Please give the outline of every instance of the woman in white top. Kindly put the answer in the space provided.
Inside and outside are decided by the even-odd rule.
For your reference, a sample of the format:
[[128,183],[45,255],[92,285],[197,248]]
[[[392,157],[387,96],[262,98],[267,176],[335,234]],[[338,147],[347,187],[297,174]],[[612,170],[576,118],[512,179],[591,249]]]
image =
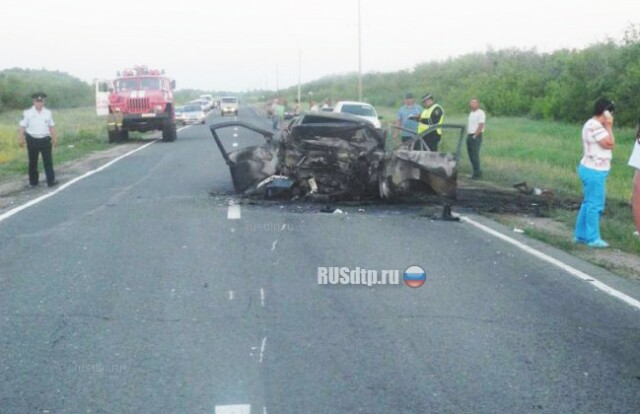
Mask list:
[[599,221],[605,206],[605,186],[611,163],[612,151],[615,145],[615,138],[612,130],[613,122],[612,113],[614,109],[613,102],[605,98],[600,98],[595,102],[594,116],[585,123],[582,131],[583,155],[578,168],[578,173],[583,185],[584,198],[577,218],[574,236],[574,242],[583,243],[591,247],[600,248],[605,248],[609,246],[600,236]]

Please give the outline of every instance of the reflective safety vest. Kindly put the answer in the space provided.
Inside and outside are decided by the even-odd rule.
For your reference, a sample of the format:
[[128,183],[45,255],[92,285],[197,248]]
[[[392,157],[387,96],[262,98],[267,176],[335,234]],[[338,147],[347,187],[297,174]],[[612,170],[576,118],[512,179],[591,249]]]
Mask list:
[[[434,103],[433,105],[428,108],[424,109],[420,117],[420,121],[418,127],[418,133],[419,135],[426,131],[431,125],[424,124],[421,120],[429,120],[426,122],[430,122],[431,115],[433,111],[437,108],[442,109],[443,114],[439,120],[438,125],[442,125],[444,122],[444,111],[440,105]],[[439,135],[442,135],[442,128],[439,128],[436,130]]]

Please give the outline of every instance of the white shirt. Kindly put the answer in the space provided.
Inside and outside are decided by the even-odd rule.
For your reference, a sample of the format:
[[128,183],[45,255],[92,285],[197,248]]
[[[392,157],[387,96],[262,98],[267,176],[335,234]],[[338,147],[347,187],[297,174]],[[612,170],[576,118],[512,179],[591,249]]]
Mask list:
[[628,165],[637,169],[640,170],[640,144],[639,144],[636,139],[632,153],[628,162]]
[[[483,124],[485,123],[486,116],[483,110],[478,109],[475,111],[471,111],[468,118],[468,126],[467,130],[468,134],[473,134],[477,131],[479,124]],[[484,132],[484,124],[481,132]]]
[[582,131],[583,153],[581,164],[588,168],[601,171],[609,171],[612,157],[612,150],[601,147],[598,142],[608,137],[610,135],[601,123],[594,119],[591,119],[585,123]]
[[37,111],[35,107],[31,107],[31,108],[23,112],[23,118],[18,125],[25,128],[26,133],[34,138],[44,138],[50,136],[50,128],[55,126],[52,116],[51,111],[43,107],[41,111]]

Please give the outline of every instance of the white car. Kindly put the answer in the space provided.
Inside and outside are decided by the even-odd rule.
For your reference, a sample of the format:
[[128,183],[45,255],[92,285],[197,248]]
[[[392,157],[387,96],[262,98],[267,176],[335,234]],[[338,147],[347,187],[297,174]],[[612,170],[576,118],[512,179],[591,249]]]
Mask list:
[[378,115],[375,109],[372,105],[363,102],[349,101],[339,101],[333,108],[333,112],[346,113],[360,117],[369,121],[373,124],[376,129],[381,129],[381,121],[382,117]]
[[206,116],[202,108],[199,104],[195,103],[191,103],[186,105],[185,105],[183,109],[181,122],[186,125],[187,124],[193,124],[198,123],[205,124]]

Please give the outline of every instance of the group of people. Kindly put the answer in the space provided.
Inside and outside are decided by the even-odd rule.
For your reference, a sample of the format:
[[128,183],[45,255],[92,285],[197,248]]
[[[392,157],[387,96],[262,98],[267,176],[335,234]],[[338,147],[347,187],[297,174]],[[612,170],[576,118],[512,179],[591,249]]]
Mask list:
[[[605,183],[611,167],[612,152],[615,146],[613,127],[614,102],[605,98],[600,98],[595,102],[593,116],[584,124],[582,132],[583,155],[578,166],[577,172],[582,182],[584,197],[576,222],[574,234],[574,242],[597,248],[604,248],[610,246],[601,237],[599,226],[601,216],[605,207]],[[33,187],[39,185],[38,161],[41,153],[43,161],[47,184],[50,188],[58,184],[53,168],[52,149],[58,143],[52,113],[44,105],[46,94],[42,92],[32,94],[33,106],[23,112],[23,118],[19,124],[19,147],[27,146],[29,165],[28,169],[29,185]],[[438,151],[438,145],[442,137],[442,128],[437,127],[444,125],[444,108],[436,103],[433,95],[427,93],[420,99],[424,106],[416,104],[412,93],[406,93],[404,103],[397,112],[395,138],[399,134],[403,142],[414,139],[417,134],[431,151]],[[480,166],[480,150],[487,117],[475,97],[470,100],[470,110],[467,126],[467,150],[473,169],[472,178],[477,179],[483,175]],[[636,236],[640,230],[640,123],[639,125],[633,151],[627,165],[636,169],[633,181],[632,203],[633,217],[637,229]],[[267,109],[273,120],[273,126],[276,130],[284,118],[284,106],[279,99],[275,99]],[[300,102],[296,101],[295,112],[300,114]],[[313,101],[311,110],[319,110]],[[330,105],[325,99],[324,105]]]
[[[614,102],[606,98],[600,98],[595,102],[593,116],[583,126],[582,133],[583,155],[577,170],[583,186],[583,201],[576,222],[574,233],[574,242],[596,248],[605,248],[610,245],[602,239],[599,226],[601,216],[604,212],[606,195],[606,180],[610,172],[613,150],[616,144],[613,129],[614,119],[613,115],[615,107]],[[638,236],[640,229],[640,125],[639,123],[633,150],[627,165],[635,169],[632,188],[632,213],[636,229],[635,235]]]
[[[431,151],[438,151],[438,145],[442,138],[442,128],[437,127],[444,125],[444,110],[440,104],[436,103],[432,94],[428,93],[421,97],[421,101],[424,107],[415,103],[413,94],[407,93],[404,100],[404,104],[398,109],[396,117],[396,131],[393,136],[397,138],[399,134],[403,143],[412,140],[417,136],[420,136],[427,148]],[[479,179],[482,175],[480,163],[480,151],[486,120],[486,115],[480,107],[479,100],[475,97],[470,100],[471,110],[468,117],[466,142],[468,153],[473,170],[472,179]]]

